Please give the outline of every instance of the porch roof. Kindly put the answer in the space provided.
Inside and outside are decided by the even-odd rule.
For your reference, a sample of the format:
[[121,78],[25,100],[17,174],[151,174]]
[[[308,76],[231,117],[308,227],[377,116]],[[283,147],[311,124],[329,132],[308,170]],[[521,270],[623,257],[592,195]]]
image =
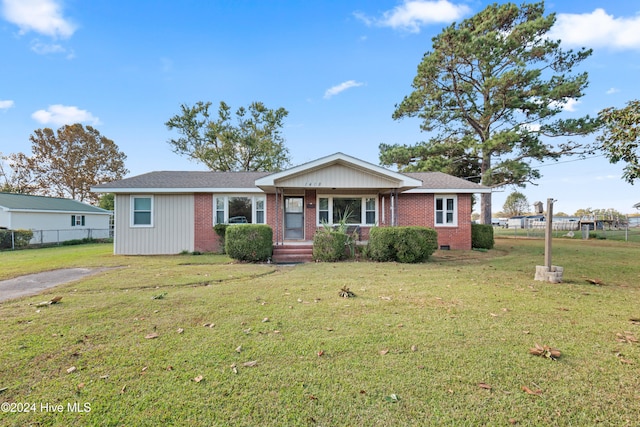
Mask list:
[[255,185],[266,192],[274,192],[276,187],[291,188],[334,189],[395,189],[402,191],[422,186],[422,182],[405,174],[398,173],[341,153],[337,153],[294,167],[290,169],[265,176],[256,180]]

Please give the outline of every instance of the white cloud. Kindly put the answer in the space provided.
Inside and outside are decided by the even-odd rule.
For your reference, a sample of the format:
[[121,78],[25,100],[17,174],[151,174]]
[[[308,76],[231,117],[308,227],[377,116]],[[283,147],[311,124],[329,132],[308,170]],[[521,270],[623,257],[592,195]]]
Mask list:
[[2,15],[7,21],[19,26],[21,34],[25,34],[31,31],[55,38],[67,38],[72,36],[77,27],[68,19],[62,15],[61,6],[60,2],[56,0],[2,0]]
[[12,100],[0,100],[0,110],[7,110],[12,107],[14,106],[14,101]]
[[563,110],[566,111],[572,112],[576,111],[576,106],[582,102],[573,98],[568,98],[570,99],[567,99],[563,106]]
[[344,82],[330,88],[325,91],[324,98],[328,99],[350,88],[354,87],[358,87],[363,85],[363,83],[352,80],[349,80]]
[[555,24],[549,34],[551,39],[560,39],[564,45],[590,48],[601,47],[609,47],[617,49],[640,49],[640,32],[638,28],[640,24],[640,16],[628,17],[615,17],[606,13],[604,9],[598,8],[591,13],[579,14],[558,14]]
[[402,4],[391,10],[384,12],[380,18],[371,18],[360,12],[354,13],[354,16],[362,21],[369,26],[373,25],[408,31],[412,33],[419,33],[422,26],[435,23],[446,23],[454,21],[469,13],[471,9],[465,5],[457,5],[447,0],[437,0],[433,1],[423,0],[405,0]]
[[32,114],[32,118],[40,123],[45,125],[52,124],[60,126],[65,125],[79,123],[89,123],[95,125],[100,124],[100,120],[89,112],[85,110],[81,110],[74,106],[66,106],[59,104],[50,105],[47,110],[38,110]]
[[31,42],[31,50],[36,53],[41,55],[52,54],[60,54],[67,53],[67,51],[62,45],[55,43],[44,43],[36,39]]
[[611,95],[609,94],[614,94],[620,92],[620,90],[614,87],[610,88],[610,89],[606,91],[606,94]]

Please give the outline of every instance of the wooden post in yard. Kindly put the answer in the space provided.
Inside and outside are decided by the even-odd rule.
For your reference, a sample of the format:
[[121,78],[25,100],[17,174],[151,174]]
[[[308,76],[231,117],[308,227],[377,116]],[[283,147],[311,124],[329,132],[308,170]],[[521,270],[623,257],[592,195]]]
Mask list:
[[552,231],[553,209],[553,205],[554,201],[552,198],[548,198],[547,201],[546,229],[545,236],[545,266],[548,270],[546,271],[551,271],[552,263]]

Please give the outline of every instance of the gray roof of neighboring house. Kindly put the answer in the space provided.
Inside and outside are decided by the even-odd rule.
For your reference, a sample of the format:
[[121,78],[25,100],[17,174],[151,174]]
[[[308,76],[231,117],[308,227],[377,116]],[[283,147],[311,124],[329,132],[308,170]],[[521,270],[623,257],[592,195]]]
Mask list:
[[[200,190],[204,191],[232,189],[260,190],[256,187],[255,180],[269,175],[273,172],[226,172],[204,171],[156,171],[92,187],[99,192],[120,192],[164,189],[166,191],[196,191]],[[403,175],[422,181],[422,185],[416,189],[452,190],[480,191],[487,191],[487,187],[440,172],[410,172]]]
[[109,211],[77,201],[69,199],[30,195],[11,193],[0,193],[0,209],[15,211],[49,211],[72,212],[78,212],[102,214],[110,214]]

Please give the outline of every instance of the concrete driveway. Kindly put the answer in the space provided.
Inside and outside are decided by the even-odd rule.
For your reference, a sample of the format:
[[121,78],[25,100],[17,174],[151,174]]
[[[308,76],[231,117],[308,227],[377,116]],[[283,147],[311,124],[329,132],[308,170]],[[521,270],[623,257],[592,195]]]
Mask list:
[[52,287],[62,284],[68,283],[93,274],[106,270],[108,268],[96,268],[92,269],[86,268],[68,268],[33,274],[22,276],[8,280],[0,281],[0,302],[24,296],[34,295]]

